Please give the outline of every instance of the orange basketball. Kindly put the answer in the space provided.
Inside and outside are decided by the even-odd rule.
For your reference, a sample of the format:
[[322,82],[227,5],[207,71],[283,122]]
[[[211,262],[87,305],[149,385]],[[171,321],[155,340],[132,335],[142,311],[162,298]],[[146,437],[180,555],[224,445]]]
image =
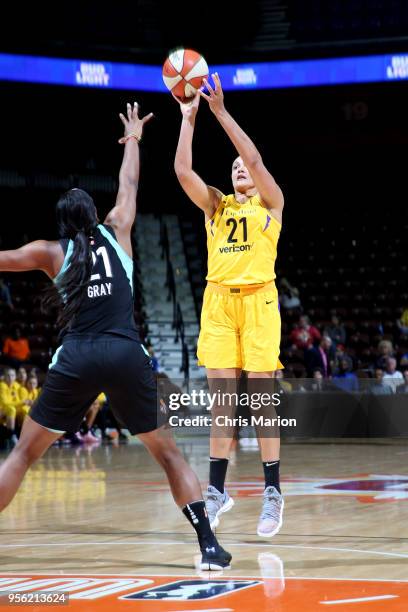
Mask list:
[[207,63],[201,54],[196,51],[189,49],[180,48],[171,52],[165,62],[162,69],[163,80],[166,86],[174,95],[183,100],[194,96],[199,88],[202,86],[203,78],[207,78],[209,73]]

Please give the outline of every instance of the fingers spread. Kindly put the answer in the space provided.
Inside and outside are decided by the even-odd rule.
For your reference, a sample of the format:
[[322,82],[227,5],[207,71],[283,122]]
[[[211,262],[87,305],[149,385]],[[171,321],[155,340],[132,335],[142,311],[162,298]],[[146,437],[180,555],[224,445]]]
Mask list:
[[154,115],[152,112],[150,113],[142,119],[142,123],[144,124],[148,122]]
[[130,103],[127,103],[127,115],[129,122],[132,118],[132,108]]

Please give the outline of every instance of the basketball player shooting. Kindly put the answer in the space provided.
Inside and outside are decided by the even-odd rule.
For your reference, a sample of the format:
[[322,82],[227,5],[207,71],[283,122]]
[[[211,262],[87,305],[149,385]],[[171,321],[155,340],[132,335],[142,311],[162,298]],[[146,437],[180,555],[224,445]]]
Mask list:
[[42,270],[54,282],[58,291],[50,295],[49,302],[60,305],[59,323],[62,328],[62,345],[56,352],[50,365],[42,393],[25,420],[19,441],[0,469],[0,512],[11,502],[28,470],[64,432],[77,432],[88,409],[102,390],[108,396],[114,413],[133,435],[137,435],[166,473],[174,499],[196,531],[202,555],[201,570],[228,568],[232,556],[220,546],[211,530],[197,477],[185,461],[168,429],[159,426],[156,383],[147,352],[140,342],[133,315],[133,269],[131,230],[136,214],[136,200],[139,178],[139,145],[145,125],[153,115],[138,118],[138,104],[127,105],[127,115],[120,115],[125,131],[120,142],[124,144],[124,156],[119,175],[119,188],[115,205],[101,225],[93,199],[82,189],[73,189],[64,194],[57,203],[56,211],[60,241],[36,240],[16,250],[0,252],[0,271],[16,272]]
[[[225,108],[223,91],[218,74],[213,74],[213,86],[204,78],[207,94],[200,89],[189,104],[172,94],[181,107],[182,119],[179,140],[175,158],[175,170],[181,186],[190,199],[204,212],[207,236],[208,260],[207,286],[204,294],[197,354],[200,365],[205,365],[210,389],[222,381],[223,387],[232,392],[236,391],[236,382],[243,370],[247,372],[250,395],[274,376],[274,371],[283,368],[279,360],[281,327],[274,267],[281,228],[284,200],[281,190],[264,164],[261,155],[254,144]],[[233,144],[239,156],[233,162],[231,175],[234,193],[226,196],[217,188],[207,185],[192,167],[192,145],[196,119],[200,98],[204,99]],[[263,428],[257,429],[265,479],[264,497],[257,530],[259,537],[271,537],[281,529],[284,503],[279,483],[280,449],[279,431]],[[220,516],[235,504],[224,487],[233,434],[225,427],[225,436],[214,430],[214,421],[221,406],[216,406],[212,413],[213,421],[210,443],[210,470],[207,497],[207,508],[212,528],[218,525]]]

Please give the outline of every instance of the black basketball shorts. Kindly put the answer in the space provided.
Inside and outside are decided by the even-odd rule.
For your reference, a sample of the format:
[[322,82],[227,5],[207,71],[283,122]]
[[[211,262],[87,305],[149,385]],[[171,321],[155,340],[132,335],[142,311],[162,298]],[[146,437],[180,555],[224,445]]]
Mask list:
[[39,424],[50,429],[63,432],[77,432],[86,413],[90,406],[101,392],[105,392],[115,417],[133,434],[144,433],[155,430],[163,424],[163,416],[160,410],[160,402],[158,398],[156,378],[152,369],[150,359],[140,342],[123,337],[105,334],[97,337],[83,335],[67,338],[55,354],[46,377],[42,392],[30,412],[30,417]]

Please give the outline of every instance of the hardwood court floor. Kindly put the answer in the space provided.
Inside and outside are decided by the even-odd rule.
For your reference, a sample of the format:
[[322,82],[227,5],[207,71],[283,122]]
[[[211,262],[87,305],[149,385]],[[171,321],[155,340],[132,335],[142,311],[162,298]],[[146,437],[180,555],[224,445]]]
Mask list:
[[[233,456],[228,476],[228,488],[236,504],[222,519],[218,532],[219,540],[233,555],[232,569],[223,573],[206,575],[195,570],[198,550],[189,525],[174,504],[162,473],[139,444],[72,449],[54,448],[32,469],[15,499],[0,517],[0,590],[28,591],[49,589],[70,591],[70,607],[85,610],[129,609],[155,611],[210,610],[216,611],[279,610],[361,610],[408,611],[408,447],[403,441],[399,444],[284,444],[282,451],[282,487],[286,502],[282,532],[270,540],[262,540],[255,534],[262,493],[262,469],[257,451],[239,449]],[[205,486],[208,466],[206,440],[180,441],[181,447]]]

